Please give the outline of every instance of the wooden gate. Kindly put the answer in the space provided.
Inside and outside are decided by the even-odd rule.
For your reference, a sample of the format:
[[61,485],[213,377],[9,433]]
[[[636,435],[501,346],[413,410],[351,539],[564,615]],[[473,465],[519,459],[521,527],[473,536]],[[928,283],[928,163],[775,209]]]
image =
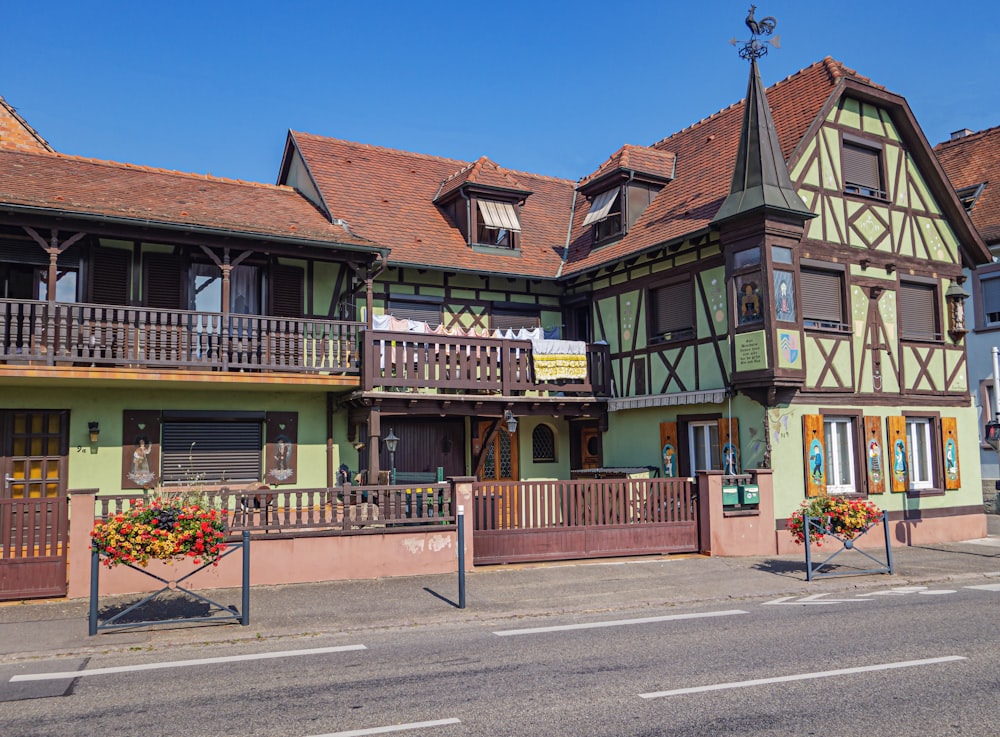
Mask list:
[[698,552],[697,504],[692,497],[692,484],[686,479],[666,479],[619,479],[513,482],[478,482],[473,485],[474,527],[474,561],[475,565],[663,553]]
[[67,589],[67,575],[68,499],[64,496],[56,498],[0,499],[0,600],[10,600],[65,596]]

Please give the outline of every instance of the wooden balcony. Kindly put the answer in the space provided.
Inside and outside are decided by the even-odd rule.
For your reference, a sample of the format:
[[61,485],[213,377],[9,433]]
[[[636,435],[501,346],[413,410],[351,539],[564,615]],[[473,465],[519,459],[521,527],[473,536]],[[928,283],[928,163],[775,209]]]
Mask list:
[[497,393],[508,396],[523,394],[527,391],[558,392],[569,394],[608,396],[610,385],[610,353],[607,345],[588,344],[586,355],[586,377],[541,381],[536,379],[531,341],[523,340],[380,331],[367,331],[364,336],[363,387],[366,391],[381,389],[395,390],[442,389],[464,392]]
[[299,319],[73,303],[55,303],[0,299],[0,363],[29,365],[144,368],[157,369],[276,372],[306,374],[335,374],[356,377],[363,390],[475,392],[513,396],[532,391],[584,395],[608,396],[610,386],[609,353],[607,345],[587,345],[586,376],[544,381],[536,380],[531,341],[365,330],[362,323],[305,318]]
[[352,322],[166,310],[72,303],[52,303],[33,301],[0,300],[0,361],[53,365],[57,364],[151,368],[198,369],[360,374],[358,339],[361,324]]

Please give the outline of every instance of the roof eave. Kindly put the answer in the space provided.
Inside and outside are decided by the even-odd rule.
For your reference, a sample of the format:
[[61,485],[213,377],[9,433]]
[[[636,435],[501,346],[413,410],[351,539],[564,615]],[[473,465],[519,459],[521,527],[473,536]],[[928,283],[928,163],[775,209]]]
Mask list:
[[251,240],[262,240],[290,245],[319,247],[333,246],[341,250],[378,255],[385,259],[391,250],[379,245],[363,246],[358,244],[341,242],[335,239],[316,239],[240,230],[236,229],[184,223],[173,223],[168,221],[90,213],[37,206],[0,203],[0,211],[21,215],[54,218],[79,219],[87,222],[104,223],[129,227],[152,228],[174,232],[197,233],[216,236],[245,238]]

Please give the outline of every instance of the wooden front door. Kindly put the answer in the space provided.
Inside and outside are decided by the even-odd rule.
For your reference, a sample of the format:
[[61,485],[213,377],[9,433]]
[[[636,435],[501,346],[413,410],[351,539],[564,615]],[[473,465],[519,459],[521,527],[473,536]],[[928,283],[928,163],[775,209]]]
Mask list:
[[0,410],[0,541],[0,600],[66,595],[67,516],[66,481],[69,413],[63,410]]
[[489,436],[494,424],[490,421],[479,422],[479,436],[485,444],[482,448],[482,452],[485,456],[478,477],[480,481],[492,480],[499,481],[509,481],[518,480],[518,467],[517,436],[508,432],[503,425],[491,440]]
[[580,431],[580,444],[581,462],[580,467],[584,469],[593,469],[601,467],[601,454],[600,431],[595,427],[583,427]]

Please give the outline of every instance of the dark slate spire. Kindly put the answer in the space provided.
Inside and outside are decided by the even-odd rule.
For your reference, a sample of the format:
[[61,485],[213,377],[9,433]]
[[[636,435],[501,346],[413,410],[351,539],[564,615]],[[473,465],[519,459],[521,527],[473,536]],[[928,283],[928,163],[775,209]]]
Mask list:
[[815,216],[798,195],[793,186],[781,152],[778,138],[755,58],[751,58],[751,68],[740,139],[730,193],[713,219],[712,224],[757,211],[766,211],[794,216],[804,220]]

